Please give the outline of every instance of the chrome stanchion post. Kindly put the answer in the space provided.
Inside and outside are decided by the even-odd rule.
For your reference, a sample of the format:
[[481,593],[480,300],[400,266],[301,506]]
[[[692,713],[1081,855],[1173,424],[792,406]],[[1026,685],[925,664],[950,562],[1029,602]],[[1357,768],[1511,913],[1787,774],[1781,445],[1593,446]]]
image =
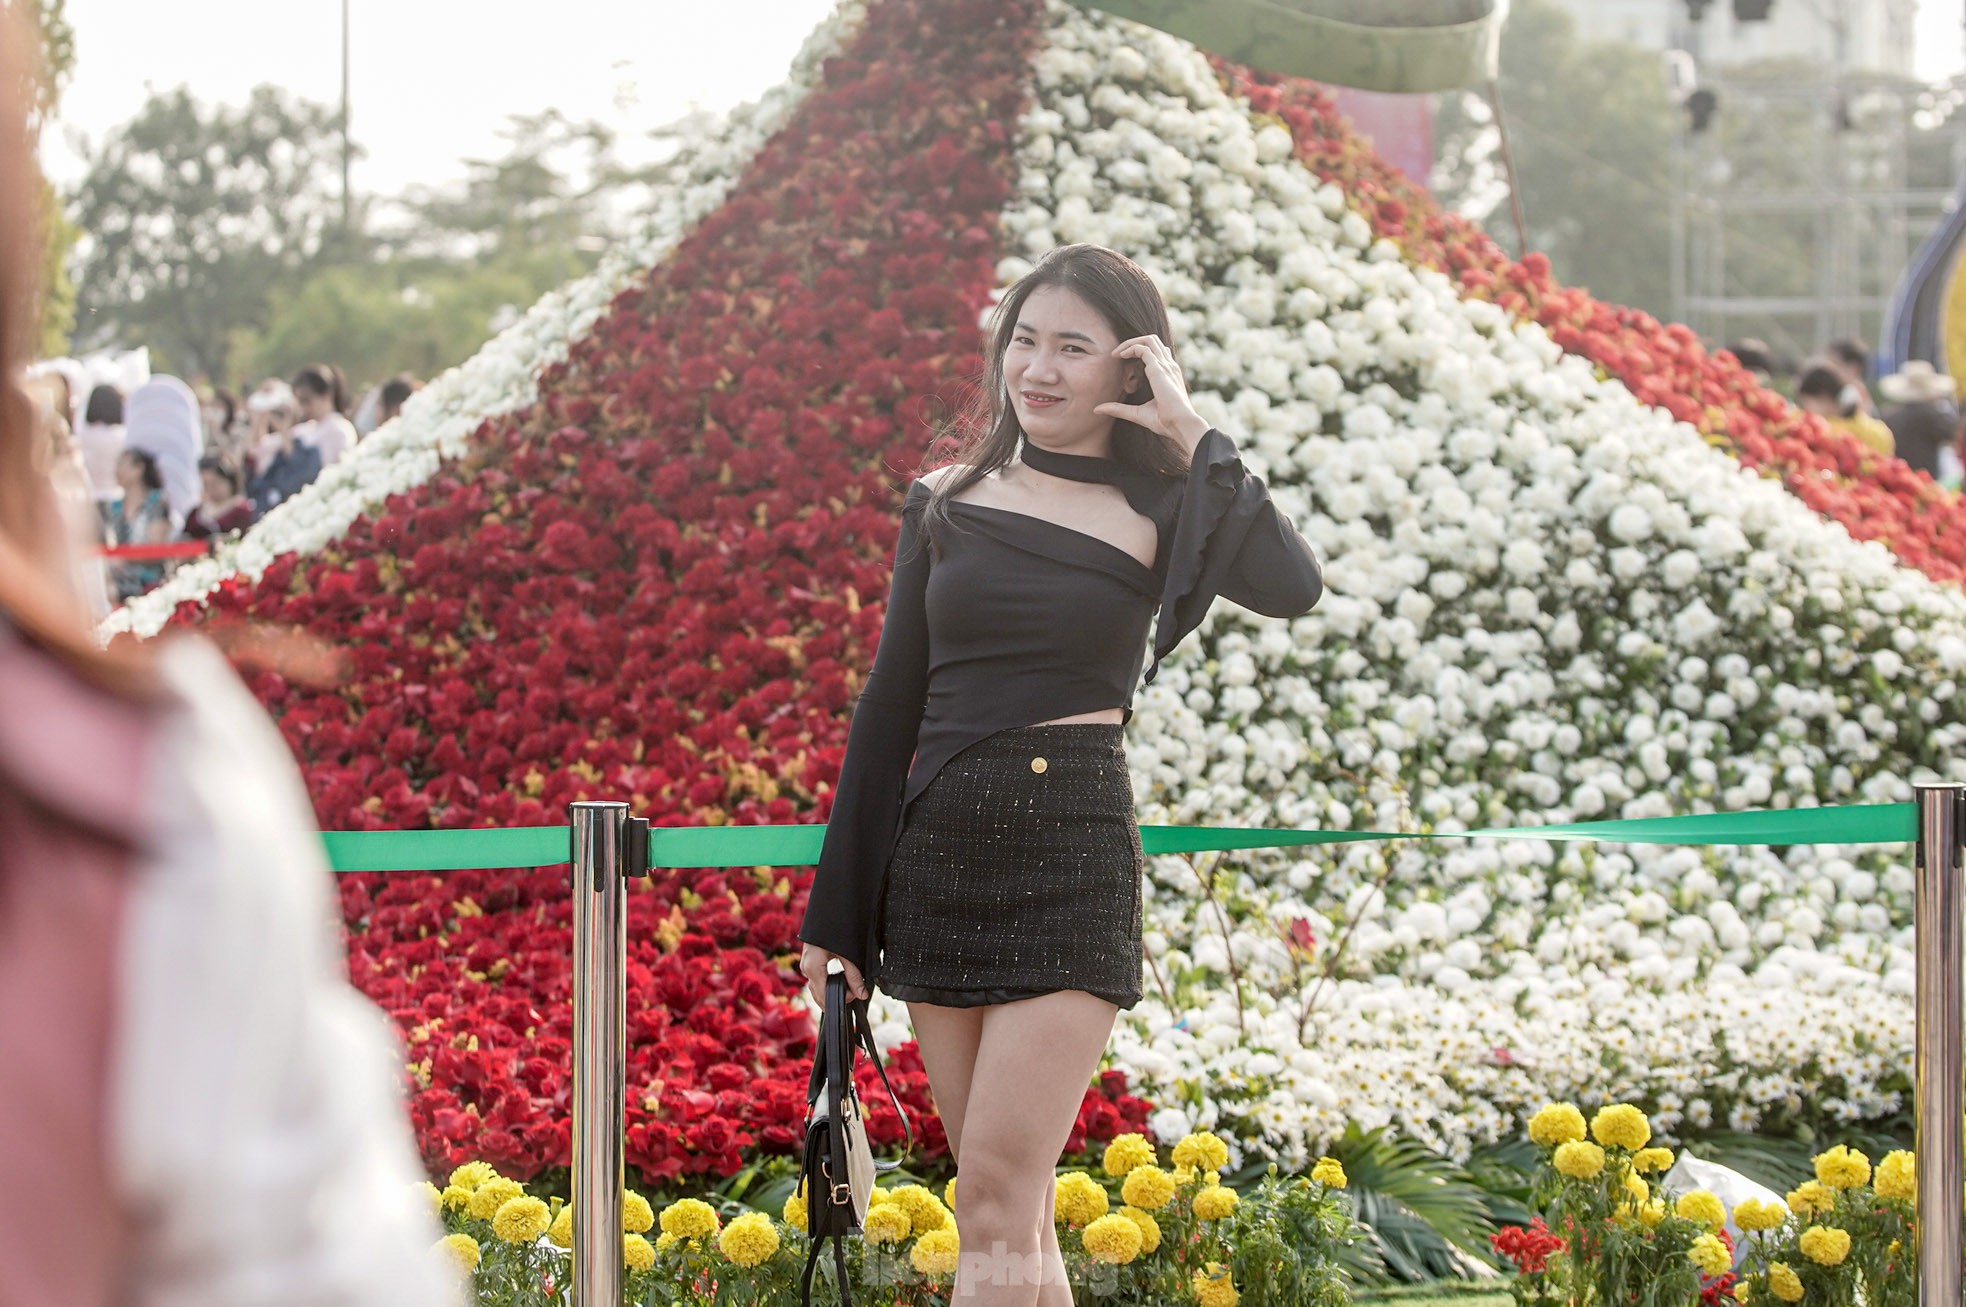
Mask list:
[[626,872],[625,843],[629,806],[619,802],[571,803],[573,926],[573,1064],[572,1155],[573,1245],[572,1301],[575,1307],[616,1307],[622,1300],[624,1273],[622,1240],[625,1037]]
[[1914,785],[1917,811],[1914,906],[1916,987],[1915,1122],[1918,1301],[1921,1307],[1962,1307],[1962,1185],[1966,1183],[1966,1139],[1962,1139],[1962,1016],[1962,937],[1961,844],[1966,822],[1966,785]]

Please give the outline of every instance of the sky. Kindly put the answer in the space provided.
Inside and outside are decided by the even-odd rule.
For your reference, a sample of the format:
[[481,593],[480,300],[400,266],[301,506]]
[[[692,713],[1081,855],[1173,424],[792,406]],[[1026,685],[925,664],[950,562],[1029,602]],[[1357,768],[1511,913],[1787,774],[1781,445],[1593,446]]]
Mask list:
[[[412,185],[438,185],[464,176],[463,159],[503,154],[498,131],[510,115],[557,108],[572,118],[598,120],[622,133],[620,156],[638,162],[634,136],[701,108],[720,111],[753,99],[783,80],[806,36],[833,8],[832,0],[556,0],[538,6],[449,0],[349,0],[351,132],[366,155],[354,164],[351,182],[359,192],[391,196]],[[53,131],[42,142],[43,167],[59,186],[79,181],[86,163],[69,139],[76,131],[95,141],[139,112],[151,87],[162,92],[181,84],[208,103],[242,104],[255,85],[272,81],[307,99],[340,103],[341,0],[177,0],[66,0],[76,40],[75,68]],[[551,15],[514,22],[510,14]]]
[[[360,193],[395,196],[411,185],[440,185],[464,176],[464,159],[502,154],[498,130],[510,115],[556,107],[573,119],[595,119],[618,130],[623,160],[638,163],[638,134],[701,108],[720,111],[757,97],[784,77],[807,33],[832,9],[832,0],[560,0],[538,7],[439,0],[346,0],[350,17],[351,134],[367,154],[354,165],[353,184]],[[148,90],[186,85],[204,101],[241,104],[254,85],[271,80],[308,99],[339,103],[341,0],[178,0],[168,5],[135,0],[68,0],[67,12],[76,34],[76,67],[54,132],[43,138],[43,166],[59,186],[78,181],[85,166],[73,134],[96,141],[140,110]],[[1918,72],[1933,80],[1960,71],[1965,0],[1918,0]],[[507,21],[506,14],[531,10],[551,20]]]

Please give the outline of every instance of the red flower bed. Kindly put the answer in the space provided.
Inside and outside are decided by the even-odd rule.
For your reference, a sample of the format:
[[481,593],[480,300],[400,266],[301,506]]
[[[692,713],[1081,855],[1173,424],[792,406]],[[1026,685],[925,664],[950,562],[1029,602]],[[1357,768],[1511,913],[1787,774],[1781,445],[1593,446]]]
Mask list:
[[[347,651],[353,675],[336,690],[311,690],[262,672],[252,679],[302,763],[323,829],[560,824],[570,800],[624,797],[661,825],[825,821],[845,742],[851,700],[878,638],[905,477],[926,448],[928,404],[956,401],[955,380],[978,370],[978,314],[995,282],[995,220],[1016,176],[1010,144],[1042,11],[1036,0],[884,0],[726,200],[646,281],[624,293],[543,380],[534,406],[480,427],[471,453],[311,558],[284,558],[256,584],[233,583],[180,623],[236,618],[296,624]],[[434,1169],[479,1156],[521,1179],[569,1160],[570,931],[564,869],[531,872],[345,876],[340,884],[356,982],[393,1015],[410,1047],[414,1122]],[[793,966],[809,871],[747,868],[674,873],[637,886],[630,898],[628,1160],[650,1184],[735,1173],[749,1154],[796,1151],[813,1033]],[[1077,1140],[1143,1127],[1148,1107],[1110,1079],[1088,1094]],[[895,1053],[896,1082],[931,1152],[945,1147],[912,1045]],[[899,1142],[899,1126],[872,1076],[863,1087],[877,1140]]]
[[1663,325],[1644,312],[1603,303],[1554,281],[1547,258],[1535,252],[1516,262],[1474,224],[1442,210],[1429,194],[1373,154],[1316,83],[1255,71],[1218,60],[1215,68],[1231,91],[1291,130],[1299,158],[1321,177],[1342,186],[1379,235],[1399,243],[1411,259],[1454,277],[1463,290],[1542,324],[1565,350],[1589,358],[1648,404],[1664,408],[1751,467],[1775,477],[1809,506],[1842,524],[1855,538],[1881,541],[1908,564],[1941,581],[1966,579],[1966,496],[1955,495],[1895,458],[1884,458],[1761,386],[1724,350],[1710,354],[1684,324]]

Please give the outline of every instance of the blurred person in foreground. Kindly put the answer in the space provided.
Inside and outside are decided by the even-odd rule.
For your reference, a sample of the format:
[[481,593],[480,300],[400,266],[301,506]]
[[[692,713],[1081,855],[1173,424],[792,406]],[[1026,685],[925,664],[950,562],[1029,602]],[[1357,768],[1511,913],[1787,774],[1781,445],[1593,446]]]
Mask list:
[[1878,419],[1863,410],[1852,388],[1836,370],[1818,363],[1806,368],[1797,380],[1796,403],[1803,409],[1823,417],[1831,428],[1852,436],[1874,452],[1886,457],[1893,457],[1895,444],[1891,429]]
[[1953,379],[1926,360],[1908,360],[1898,372],[1880,378],[1878,390],[1889,405],[1882,418],[1893,433],[1897,455],[1912,468],[1937,476],[1941,451],[1952,442],[1959,415],[1956,406],[1956,387]]
[[0,11],[0,833],[0,1174],[12,1199],[0,1228],[0,1300],[12,1307],[399,1307],[456,1303],[457,1278],[428,1251],[439,1235],[398,1090],[403,1056],[381,1014],[346,982],[331,883],[300,777],[274,726],[212,646],[187,634],[99,647],[69,574],[71,548],[46,478],[36,470],[37,431],[19,379],[34,320],[34,271],[41,261],[20,91],[24,42],[17,7]]

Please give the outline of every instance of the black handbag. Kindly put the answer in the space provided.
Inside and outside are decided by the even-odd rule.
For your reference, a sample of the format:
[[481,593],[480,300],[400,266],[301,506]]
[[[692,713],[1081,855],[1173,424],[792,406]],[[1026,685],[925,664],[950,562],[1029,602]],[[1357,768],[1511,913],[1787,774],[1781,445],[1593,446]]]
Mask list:
[[871,1032],[866,999],[850,1000],[843,965],[836,959],[829,964],[822,1015],[809,1086],[805,1143],[798,1190],[805,1198],[809,1250],[801,1281],[801,1307],[811,1307],[811,1286],[823,1242],[831,1240],[841,1307],[852,1307],[844,1240],[861,1232],[878,1173],[895,1170],[899,1162],[874,1162],[868,1142],[863,1112],[853,1081],[854,1058],[863,1048],[877,1070],[904,1127],[908,1147],[912,1148],[912,1129],[887,1076]]

